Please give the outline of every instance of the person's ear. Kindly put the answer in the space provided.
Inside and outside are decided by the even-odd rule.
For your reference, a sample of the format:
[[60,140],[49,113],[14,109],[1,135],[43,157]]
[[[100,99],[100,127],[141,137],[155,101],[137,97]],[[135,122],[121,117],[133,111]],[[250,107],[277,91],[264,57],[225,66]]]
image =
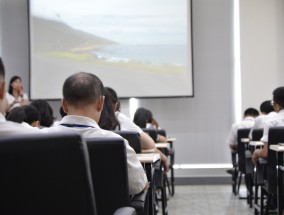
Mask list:
[[65,99],[62,99],[61,101],[61,105],[63,109],[64,112],[67,113],[68,113],[68,107],[67,103]]
[[31,124],[32,127],[38,127],[39,129],[40,125],[40,122],[38,121],[33,121]]
[[2,101],[5,97],[5,81],[2,81],[0,87],[0,98]]
[[96,107],[98,112],[101,112],[103,109],[105,96],[100,96],[100,97],[97,103],[97,107]]

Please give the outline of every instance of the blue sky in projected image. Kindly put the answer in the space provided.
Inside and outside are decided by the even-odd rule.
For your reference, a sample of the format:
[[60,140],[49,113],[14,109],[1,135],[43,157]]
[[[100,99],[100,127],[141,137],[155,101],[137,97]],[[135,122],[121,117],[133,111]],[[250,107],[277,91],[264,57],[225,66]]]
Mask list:
[[31,10],[32,14],[41,17],[58,20],[66,23],[74,28],[82,30],[104,38],[110,39],[123,44],[170,44],[187,45],[187,0],[36,0],[32,1]]

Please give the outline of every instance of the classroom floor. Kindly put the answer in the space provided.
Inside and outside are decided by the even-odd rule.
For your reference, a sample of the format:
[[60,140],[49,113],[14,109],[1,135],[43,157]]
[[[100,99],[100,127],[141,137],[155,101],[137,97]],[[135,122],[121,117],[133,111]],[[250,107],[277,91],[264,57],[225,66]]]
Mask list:
[[[181,186],[175,186],[175,195],[169,199],[168,204],[168,214],[171,215],[229,215],[235,215],[239,214],[246,215],[250,215],[254,214],[254,210],[247,205],[246,200],[240,199],[236,196],[233,195],[231,185],[191,185]],[[162,214],[160,208],[159,215]]]

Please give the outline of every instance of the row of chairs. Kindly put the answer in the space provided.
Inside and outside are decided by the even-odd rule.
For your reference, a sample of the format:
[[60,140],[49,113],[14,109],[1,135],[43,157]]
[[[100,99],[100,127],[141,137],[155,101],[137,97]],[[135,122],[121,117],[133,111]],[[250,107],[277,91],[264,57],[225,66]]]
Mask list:
[[[172,196],[174,195],[173,190],[174,192],[174,174],[173,169],[174,159],[174,151],[172,146],[172,142],[171,141],[171,146],[169,149],[167,148],[162,149],[163,152],[170,157],[171,180],[171,182],[170,183],[166,175],[164,174],[160,164],[154,166],[155,170],[154,172],[155,182],[155,198],[157,201],[161,201],[162,207],[162,214],[165,215],[168,213],[167,210],[167,196],[168,196],[166,191],[168,190],[168,194]],[[141,145],[140,137],[139,133],[130,131],[116,131],[119,135],[128,140],[128,141],[130,145],[135,151],[138,154],[142,152]],[[157,140],[157,135],[160,134],[164,136],[166,136],[166,134],[165,130],[159,129],[144,129],[143,128],[144,132],[148,133],[151,138],[155,141]],[[157,211],[157,210],[153,211],[156,215]],[[158,192],[161,192],[161,194],[157,195]],[[155,205],[158,207],[158,204]]]
[[51,214],[56,215],[68,214],[103,215],[122,215],[147,214],[146,193],[142,193],[141,198],[131,199],[128,190],[128,178],[126,154],[125,146],[122,138],[102,138],[90,139],[85,142],[80,135],[68,133],[69,134],[28,135],[5,138],[0,138],[0,202],[0,214],[9,215],[17,214],[28,215],[38,214],[45,215]]
[[[272,150],[268,150],[268,156],[266,160],[259,158],[255,169],[252,163],[251,156],[253,152],[257,147],[261,147],[262,144],[258,142],[261,138],[263,133],[263,129],[252,129],[252,139],[249,141],[245,141],[249,136],[250,129],[238,129],[238,150],[237,152],[238,160],[232,160],[236,162],[233,163],[234,169],[236,172],[235,176],[232,181],[232,190],[236,196],[239,192],[240,185],[242,180],[242,176],[244,176],[247,190],[247,202],[251,207],[254,205],[254,214],[264,214],[277,213],[277,210],[269,207],[270,200],[277,196],[279,200],[279,190],[277,193],[277,168],[279,171],[279,164],[277,164],[277,152]],[[276,145],[280,143],[284,142],[284,127],[275,127],[269,129],[268,144],[268,149],[270,145]],[[282,214],[282,202],[278,202],[278,214]],[[267,204],[264,203],[265,199],[267,200]],[[253,203],[254,198],[254,204]]]

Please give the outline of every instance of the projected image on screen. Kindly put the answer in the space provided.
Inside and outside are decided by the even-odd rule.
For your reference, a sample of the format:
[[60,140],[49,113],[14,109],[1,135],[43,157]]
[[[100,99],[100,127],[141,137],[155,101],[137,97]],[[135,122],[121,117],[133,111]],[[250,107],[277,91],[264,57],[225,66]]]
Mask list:
[[103,81],[104,85],[114,88],[118,93],[120,97],[162,97],[193,96],[192,81],[190,24],[190,5],[187,0],[74,0],[30,0],[30,33],[31,55],[31,98],[56,99],[62,98],[62,86],[64,81],[69,75],[81,71],[94,73]]

